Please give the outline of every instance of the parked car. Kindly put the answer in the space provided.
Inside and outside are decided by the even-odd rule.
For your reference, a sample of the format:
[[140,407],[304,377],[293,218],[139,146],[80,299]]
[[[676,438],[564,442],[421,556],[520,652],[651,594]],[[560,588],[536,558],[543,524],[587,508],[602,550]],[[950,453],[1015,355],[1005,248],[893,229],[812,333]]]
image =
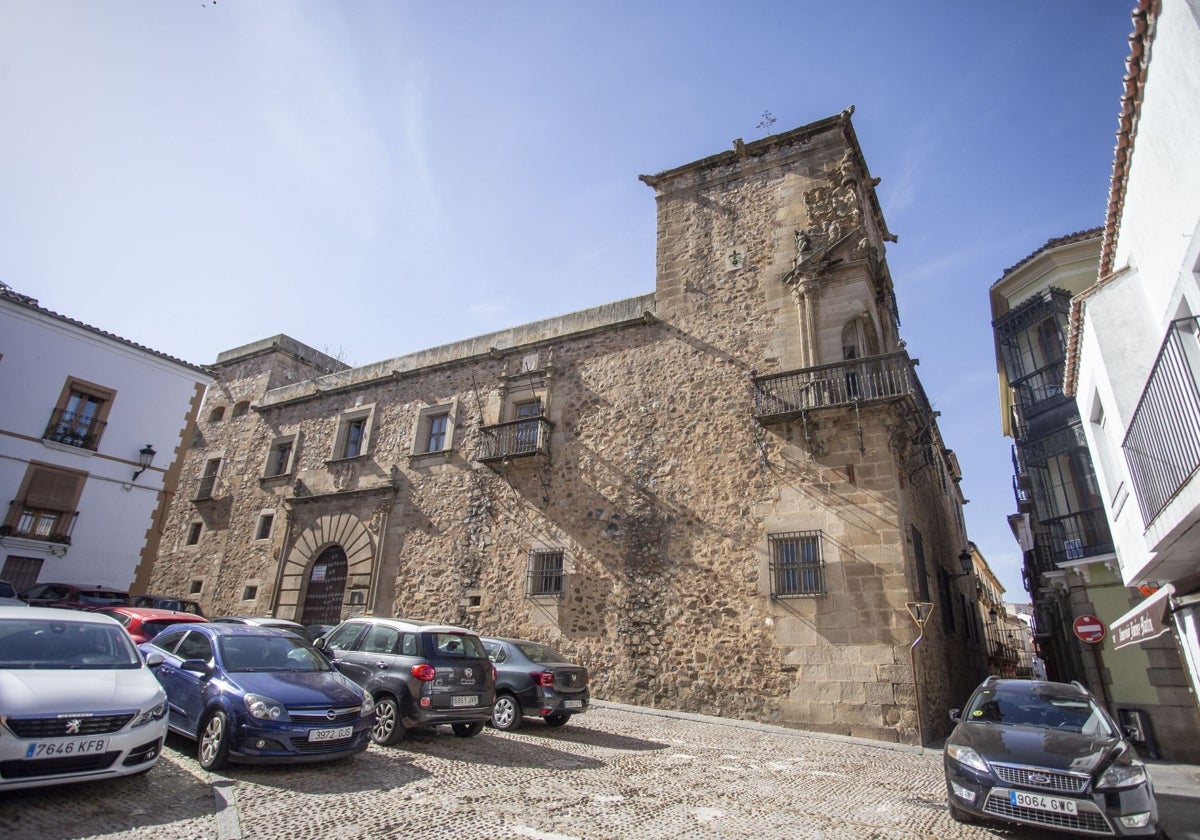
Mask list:
[[221,770],[231,762],[260,763],[312,762],[346,757],[367,750],[375,707],[369,695],[340,673],[305,640],[285,631],[243,624],[206,622],[172,626],[141,646],[144,653],[162,660],[153,669],[169,700],[168,728],[196,742],[198,762],[207,770]]
[[20,598],[32,606],[55,607],[81,609],[124,605],[128,603],[128,592],[99,586],[90,586],[67,583],[37,583],[20,594]]
[[176,624],[206,622],[205,618],[191,613],[140,607],[109,607],[93,611],[111,617],[125,627],[136,644],[145,643],[167,628]]
[[539,716],[550,726],[564,726],[573,715],[586,712],[590,701],[588,685],[589,675],[586,667],[575,664],[554,649],[540,642],[484,636],[481,640],[496,670],[496,693],[491,719],[492,727],[507,731],[515,730],[521,725],[523,716]]
[[960,822],[987,819],[1039,826],[1073,834],[1157,837],[1158,813],[1150,775],[1117,724],[1082,684],[1002,679],[992,676],[974,691],[964,711],[951,710],[951,718],[957,725],[945,743],[944,766],[950,816]]
[[477,635],[464,628],[413,620],[366,617],[346,620],[316,642],[318,649],[324,650],[342,672],[370,693],[375,702],[375,722],[370,735],[377,744],[390,745],[399,742],[412,729],[449,724],[457,737],[476,736],[490,718],[495,695],[495,671]]
[[167,697],[128,635],[113,619],[88,612],[44,608],[3,606],[0,615],[0,790],[46,786],[145,773],[157,763],[166,733]]
[[198,601],[172,597],[147,594],[130,596],[128,605],[134,607],[144,607],[190,613],[203,618],[204,614]]
[[307,640],[308,636],[303,625],[294,621],[272,617],[246,616],[228,616],[210,619],[212,623],[235,624],[263,627],[278,629],[291,633]]
[[10,582],[5,580],[0,579],[0,606],[29,606],[26,602],[18,598],[16,590]]

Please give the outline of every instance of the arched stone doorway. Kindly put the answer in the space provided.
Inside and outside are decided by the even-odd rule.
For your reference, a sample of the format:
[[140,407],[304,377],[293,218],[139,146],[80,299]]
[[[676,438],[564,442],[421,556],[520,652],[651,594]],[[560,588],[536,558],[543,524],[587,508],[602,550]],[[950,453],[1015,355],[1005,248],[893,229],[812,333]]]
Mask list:
[[303,625],[322,624],[336,624],[341,621],[347,575],[347,558],[344,549],[339,545],[332,545],[327,548],[317,557],[309,571],[300,621]]
[[[276,615],[307,623],[337,623],[349,615],[361,615],[366,608],[368,591],[373,581],[376,544],[373,533],[361,519],[351,514],[329,514],[318,516],[299,532],[280,569],[280,585]],[[309,590],[311,586],[324,587],[326,580],[313,581],[313,576],[328,576],[331,570],[325,562],[326,555],[333,550],[339,551],[340,560],[336,562],[342,569],[340,612],[328,621],[310,621],[306,618],[310,603]],[[315,571],[322,565],[327,565],[324,572]]]

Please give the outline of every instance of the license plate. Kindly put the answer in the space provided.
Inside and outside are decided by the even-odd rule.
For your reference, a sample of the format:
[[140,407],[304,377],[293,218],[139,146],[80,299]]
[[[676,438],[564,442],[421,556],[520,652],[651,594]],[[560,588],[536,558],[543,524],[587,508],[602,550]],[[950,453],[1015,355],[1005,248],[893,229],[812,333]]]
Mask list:
[[582,700],[566,700],[563,704],[564,708],[582,708],[583,704]]
[[1016,791],[1009,791],[1010,804],[1016,807],[1022,807],[1057,813],[1064,813],[1070,815],[1077,815],[1078,811],[1077,802],[1073,800]]
[[353,733],[353,726],[340,727],[323,729],[314,729],[309,731],[308,736],[308,742],[320,742],[337,740],[351,737]]
[[465,707],[478,705],[478,697],[474,695],[463,695],[461,696],[453,696],[451,699],[451,705],[454,707]]
[[44,742],[30,744],[26,749],[25,759],[36,759],[89,754],[104,753],[107,748],[107,738],[87,738],[68,741]]

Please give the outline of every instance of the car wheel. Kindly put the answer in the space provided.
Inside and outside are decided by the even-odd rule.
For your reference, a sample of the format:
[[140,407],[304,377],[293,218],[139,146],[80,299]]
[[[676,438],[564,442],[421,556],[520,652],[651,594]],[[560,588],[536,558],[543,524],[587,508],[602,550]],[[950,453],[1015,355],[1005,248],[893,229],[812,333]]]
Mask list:
[[401,721],[397,701],[389,696],[377,698],[375,708],[375,721],[370,732],[371,739],[374,743],[385,746],[395,745],[405,737],[406,731]]
[[522,713],[520,702],[511,694],[505,693],[497,696],[493,708],[491,722],[494,728],[504,731],[513,731],[520,727],[522,720]]
[[216,710],[206,719],[199,736],[197,746],[197,757],[202,768],[212,771],[224,769],[229,765],[229,744],[228,721],[224,712]]
[[948,799],[947,804],[949,814],[952,820],[961,823],[969,823],[974,822],[974,817],[968,812],[956,806],[952,800]]
[[547,725],[553,727],[560,727],[566,724],[572,715],[564,713],[554,713],[545,716],[544,720]]
[[454,735],[463,738],[477,736],[482,730],[485,723],[481,721],[466,723],[455,723],[451,724]]

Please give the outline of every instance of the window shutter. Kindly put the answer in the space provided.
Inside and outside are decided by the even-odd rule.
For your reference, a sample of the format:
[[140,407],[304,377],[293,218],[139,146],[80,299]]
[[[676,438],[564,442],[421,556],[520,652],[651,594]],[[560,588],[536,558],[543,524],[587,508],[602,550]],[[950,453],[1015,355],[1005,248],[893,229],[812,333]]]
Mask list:
[[71,511],[75,505],[82,476],[43,468],[34,468],[26,493],[25,502],[27,507],[57,511]]

